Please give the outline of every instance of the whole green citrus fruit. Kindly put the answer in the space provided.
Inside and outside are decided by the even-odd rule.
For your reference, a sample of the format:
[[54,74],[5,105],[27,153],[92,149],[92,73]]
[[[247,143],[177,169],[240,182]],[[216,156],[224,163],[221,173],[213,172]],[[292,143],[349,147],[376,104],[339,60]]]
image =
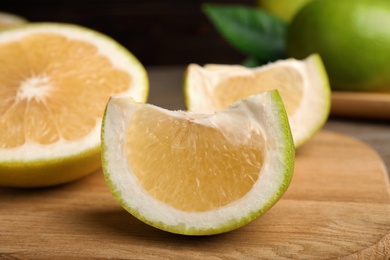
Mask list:
[[291,23],[287,35],[287,54],[296,58],[303,58],[312,53],[319,53],[322,58],[329,76],[332,89],[336,90],[371,91],[390,91],[390,0],[340,0],[336,1],[324,0],[317,0],[309,3],[299,11]]
[[291,21],[294,16],[307,2],[311,1],[313,0],[258,0],[257,2],[259,7],[273,14],[278,17],[287,22]]

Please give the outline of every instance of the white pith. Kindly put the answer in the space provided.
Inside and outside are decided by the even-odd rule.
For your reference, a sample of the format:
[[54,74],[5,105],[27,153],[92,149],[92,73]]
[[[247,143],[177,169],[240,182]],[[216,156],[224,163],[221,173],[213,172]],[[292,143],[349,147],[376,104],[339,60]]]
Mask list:
[[53,160],[70,156],[85,152],[92,149],[96,149],[100,144],[100,137],[101,123],[97,119],[96,125],[92,131],[88,135],[81,139],[73,141],[69,141],[64,139],[61,139],[54,144],[44,145],[33,142],[27,142],[22,146],[15,148],[0,149],[0,161],[9,162],[13,161],[23,163],[23,162],[46,159],[49,158]]
[[317,55],[312,55],[302,61],[293,59],[281,60],[256,68],[247,68],[237,65],[228,65],[208,64],[203,67],[193,64],[189,65],[186,76],[187,82],[186,88],[188,107],[190,111],[201,113],[212,113],[218,110],[213,100],[213,90],[221,81],[234,76],[249,76],[258,71],[264,71],[280,65],[292,67],[300,73],[303,79],[303,88],[301,102],[294,114],[289,119],[295,145],[299,146],[323,124],[329,114],[330,94],[329,84],[323,71],[319,64],[319,59]]
[[[264,208],[270,203],[274,203],[285,180],[286,167],[290,164],[284,164],[288,159],[285,150],[289,143],[286,137],[285,131],[290,129],[281,129],[279,119],[275,113],[280,109],[268,92],[258,95],[249,97],[245,100],[236,103],[231,107],[214,115],[201,116],[197,118],[179,111],[169,111],[154,107],[173,117],[191,118],[192,122],[216,127],[225,133],[234,142],[239,142],[238,138],[232,138],[235,132],[243,142],[251,131],[261,132],[265,140],[265,154],[264,161],[260,176],[251,191],[240,199],[226,206],[203,212],[187,212],[179,210],[161,202],[150,195],[140,184],[128,165],[126,158],[125,137],[126,130],[131,122],[131,116],[142,105],[137,105],[127,98],[123,97],[113,97],[108,104],[103,126],[103,168],[110,184],[111,191],[117,197],[124,207],[132,212],[136,212],[142,219],[160,226],[173,226],[185,230],[195,229],[200,230],[215,229],[230,222],[240,221],[244,218],[252,215]],[[231,130],[232,122],[241,121],[240,125]]]
[[[139,61],[113,40],[108,37],[89,29],[73,25],[49,23],[30,24],[0,33],[0,45],[18,41],[27,36],[43,33],[48,34],[61,35],[73,40],[80,40],[96,46],[100,54],[108,58],[114,67],[127,72],[131,75],[132,79],[131,85],[128,90],[121,94],[132,96],[136,101],[143,102],[146,100],[148,83],[146,73]],[[54,159],[66,157],[84,152],[93,149],[97,149],[100,145],[101,118],[96,118],[96,124],[93,130],[86,136],[78,140],[68,141],[63,139],[53,144],[47,145],[43,145],[29,141],[20,147],[9,149],[0,149],[0,161],[8,162],[12,161],[21,162],[25,161],[42,160],[49,158]],[[23,100],[38,99],[44,101],[51,88],[50,79],[42,75],[34,75],[22,82],[17,95],[16,101]],[[84,108],[80,107],[81,111]]]

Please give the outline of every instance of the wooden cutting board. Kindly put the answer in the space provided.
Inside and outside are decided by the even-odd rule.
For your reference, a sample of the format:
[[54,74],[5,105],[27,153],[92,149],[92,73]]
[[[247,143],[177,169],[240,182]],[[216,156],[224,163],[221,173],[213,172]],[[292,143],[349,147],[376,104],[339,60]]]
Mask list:
[[333,116],[353,118],[370,119],[390,120],[390,93],[378,93],[356,92],[350,92],[332,91],[332,98],[331,115]]
[[388,177],[382,159],[370,148],[361,142],[335,132],[323,131],[297,151],[295,172],[292,183],[284,197],[269,211],[260,218],[240,229],[224,234],[206,237],[190,237],[175,235],[152,228],[138,221],[120,207],[110,194],[100,171],[74,183],[52,188],[27,190],[19,189],[0,189],[0,259],[103,259],[108,258],[137,259],[331,259],[342,257],[349,259],[383,259],[390,256],[390,202]]

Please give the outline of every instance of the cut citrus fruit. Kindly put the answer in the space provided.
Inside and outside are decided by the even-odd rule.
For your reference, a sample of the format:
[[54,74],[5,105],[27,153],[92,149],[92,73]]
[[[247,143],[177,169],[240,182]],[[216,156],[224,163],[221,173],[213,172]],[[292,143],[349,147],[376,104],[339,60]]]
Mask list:
[[288,59],[278,61],[256,68],[248,68],[238,65],[227,65],[209,64],[202,67],[195,64],[190,64],[187,69],[185,77],[184,89],[186,105],[189,111],[200,113],[212,113],[228,106],[232,103],[249,95],[251,95],[272,89],[278,89],[282,97],[287,111],[294,140],[295,146],[298,147],[311,138],[322,126],[327,120],[330,110],[330,88],[326,72],[323,66],[321,59],[316,53],[303,60]]
[[0,32],[0,182],[0,186],[32,187],[53,185],[72,181],[101,167],[100,150],[100,136],[101,122],[106,104],[112,94],[129,94],[138,102],[145,102],[148,94],[148,83],[145,69],[131,53],[110,38],[92,30],[75,25],[47,23],[32,23]]
[[184,111],[171,111],[148,104],[137,103],[126,97],[112,97],[108,103],[103,121],[102,132],[102,162],[104,175],[113,195],[126,210],[139,219],[152,226],[169,232],[190,235],[210,235],[229,231],[241,227],[263,214],[277,202],[288,188],[293,171],[295,149],[285,109],[277,89],[248,97],[235,103],[228,108],[213,114],[196,114]]
[[0,12],[0,29],[9,28],[9,27],[19,25],[24,24],[28,22],[27,19],[24,18],[20,16],[13,14],[4,12]]

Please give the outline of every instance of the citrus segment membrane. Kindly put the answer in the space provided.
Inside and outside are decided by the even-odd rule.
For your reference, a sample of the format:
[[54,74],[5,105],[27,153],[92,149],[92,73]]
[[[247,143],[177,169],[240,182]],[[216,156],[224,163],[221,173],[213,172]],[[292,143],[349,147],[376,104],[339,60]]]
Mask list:
[[232,230],[248,223],[264,213],[277,202],[286,190],[292,177],[295,150],[286,113],[278,92],[274,90],[245,98],[214,114],[198,114],[182,111],[171,111],[147,104],[140,104],[127,97],[113,96],[108,103],[103,121],[102,134],[102,153],[103,171],[109,187],[114,196],[125,209],[144,222],[160,229],[179,234],[196,235],[215,234]]
[[[57,171],[67,175],[62,169],[67,162],[75,164],[80,157],[80,164],[89,160],[88,154],[94,158],[99,158],[101,121],[110,95],[121,94],[129,95],[139,102],[145,102],[148,94],[148,83],[145,69],[135,57],[112,39],[95,31],[75,25],[50,23],[31,23],[2,31],[0,37],[0,130],[0,173],[7,174],[1,178],[0,185],[17,185],[17,179],[28,179],[32,181],[31,185],[39,186],[39,180],[35,181],[30,177],[22,176],[29,174],[29,166],[36,176],[40,169],[45,172],[45,165],[59,165]],[[53,185],[61,178],[61,182],[67,178],[53,176]],[[93,168],[97,169],[101,163],[94,162]],[[21,163],[27,169],[23,175]],[[26,180],[21,186],[29,186]],[[51,181],[41,180],[45,185]],[[68,173],[73,178],[78,174]],[[73,157],[68,161],[66,157]],[[13,176],[12,171],[16,171]]]

